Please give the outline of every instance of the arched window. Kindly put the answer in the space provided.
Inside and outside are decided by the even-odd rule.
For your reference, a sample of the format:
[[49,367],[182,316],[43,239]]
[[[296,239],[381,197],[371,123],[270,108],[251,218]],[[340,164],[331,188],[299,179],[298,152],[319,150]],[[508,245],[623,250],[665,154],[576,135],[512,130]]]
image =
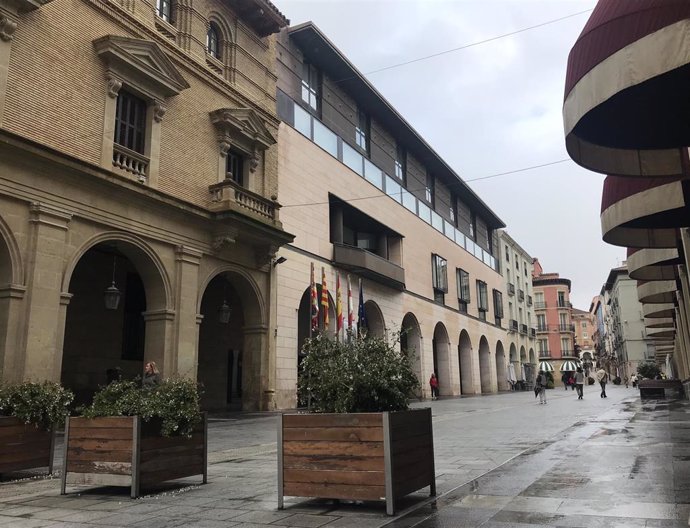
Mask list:
[[158,16],[167,22],[171,22],[171,0],[157,0],[157,12]]
[[217,27],[214,23],[210,23],[207,35],[207,50],[210,55],[217,59],[221,59],[220,50],[220,41],[219,37],[220,33]]

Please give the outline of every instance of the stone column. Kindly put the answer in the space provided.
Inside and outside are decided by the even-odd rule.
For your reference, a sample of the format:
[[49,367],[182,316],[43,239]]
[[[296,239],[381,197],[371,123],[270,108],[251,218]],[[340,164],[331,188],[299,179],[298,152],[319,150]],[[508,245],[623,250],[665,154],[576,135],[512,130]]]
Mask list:
[[5,9],[0,4],[0,125],[3,125],[3,114],[5,102],[10,59],[11,47],[12,42],[17,25],[18,17],[14,14]]
[[175,332],[175,312],[171,310],[162,309],[147,311],[142,314],[144,318],[146,326],[145,351],[144,361],[154,361],[157,365],[163,378],[169,377],[175,374],[172,343]]
[[[687,267],[681,264],[678,269],[680,280],[680,288],[676,296],[678,303],[680,319],[678,322],[678,332],[682,331],[686,340],[685,342],[686,348],[680,351],[681,356],[680,361],[683,365],[684,371],[684,379],[690,378],[690,351],[687,347],[690,343],[690,305],[688,304],[690,297],[690,284],[687,273]],[[684,233],[683,240],[684,246],[687,239],[687,234],[685,229],[681,229],[681,232]],[[689,245],[685,251],[687,251],[690,247]]]
[[242,384],[243,390],[242,398],[243,410],[266,410],[272,403],[264,400],[271,394],[264,395],[264,390],[269,388],[269,376],[268,371],[269,357],[268,327],[261,325],[243,327],[243,378]]
[[23,379],[59,381],[60,377],[60,369],[54,366],[61,363],[61,358],[56,357],[62,345],[57,346],[61,334],[60,319],[61,286],[64,267],[63,251],[66,245],[69,222],[72,216],[70,213],[42,203],[35,202],[30,205],[30,229],[27,264],[27,292],[25,300],[25,319],[23,340],[25,353],[22,374]]
[[26,288],[18,285],[11,285],[0,289],[0,313],[2,317],[0,321],[0,381],[11,382],[19,382],[21,377],[20,334],[23,304]]
[[203,294],[199,289],[199,265],[203,253],[195,249],[183,246],[178,246],[175,251],[176,255],[175,272],[175,302],[176,310],[174,348],[171,370],[183,377],[196,380],[198,364],[198,338],[200,321],[197,311],[198,300]]
[[53,366],[53,371],[59,373],[61,379],[63,351],[64,349],[64,340],[68,307],[73,295],[73,294],[66,292],[62,292],[60,296],[60,303],[58,317],[58,333],[56,346],[57,352],[55,355]]

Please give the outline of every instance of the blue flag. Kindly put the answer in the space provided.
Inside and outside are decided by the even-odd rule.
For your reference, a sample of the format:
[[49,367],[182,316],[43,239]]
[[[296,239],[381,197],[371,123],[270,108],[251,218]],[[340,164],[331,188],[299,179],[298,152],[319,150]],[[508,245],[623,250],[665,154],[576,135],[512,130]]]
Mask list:
[[368,325],[364,306],[362,281],[363,280],[359,279],[359,296],[358,315],[358,319],[357,323],[358,327],[358,333],[360,337],[364,337],[368,329]]

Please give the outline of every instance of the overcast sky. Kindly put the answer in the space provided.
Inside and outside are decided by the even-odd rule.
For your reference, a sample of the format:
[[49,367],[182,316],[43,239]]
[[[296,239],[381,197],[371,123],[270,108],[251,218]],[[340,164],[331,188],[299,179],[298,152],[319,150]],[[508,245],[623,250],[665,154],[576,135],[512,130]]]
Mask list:
[[[567,55],[589,17],[589,11],[558,22],[404,66],[373,73],[382,68],[502,35],[594,8],[596,0],[272,0],[294,25],[311,19],[431,145],[466,181],[566,159],[561,111]],[[603,175],[592,173],[569,161],[555,165],[468,183],[505,223],[510,234],[531,256],[538,257],[546,272],[556,272],[572,281],[571,301],[577,308],[588,310],[592,297],[598,293],[611,268],[621,264],[626,251],[602,242],[599,215]]]

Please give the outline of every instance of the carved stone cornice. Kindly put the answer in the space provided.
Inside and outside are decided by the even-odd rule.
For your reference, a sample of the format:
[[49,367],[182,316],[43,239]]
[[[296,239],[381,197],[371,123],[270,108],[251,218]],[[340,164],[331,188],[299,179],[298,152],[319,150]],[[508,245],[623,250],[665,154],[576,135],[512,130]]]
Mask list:
[[223,108],[210,112],[210,118],[218,133],[218,138],[222,148],[225,143],[238,146],[251,156],[256,150],[263,151],[277,142],[255,110],[248,108]]
[[122,86],[122,81],[111,73],[108,73],[107,78],[107,92],[109,97],[113,98],[117,97]]
[[9,17],[4,15],[0,15],[0,40],[7,42],[11,41],[14,37],[15,32],[17,27],[17,22],[10,19]]
[[235,244],[239,234],[239,229],[235,228],[227,228],[222,231],[217,233],[214,237],[212,243],[212,248],[217,252],[222,250]]
[[167,107],[160,102],[156,100],[153,107],[153,118],[157,123],[161,122],[164,116],[167,111]]

